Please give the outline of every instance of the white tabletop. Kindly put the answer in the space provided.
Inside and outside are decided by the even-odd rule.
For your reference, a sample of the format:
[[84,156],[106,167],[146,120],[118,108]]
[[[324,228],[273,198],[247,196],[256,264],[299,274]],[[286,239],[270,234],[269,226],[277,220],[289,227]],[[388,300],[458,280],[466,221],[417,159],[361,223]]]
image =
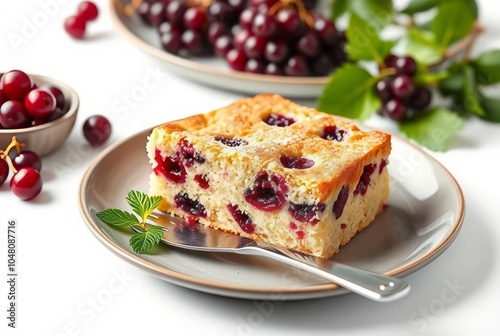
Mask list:
[[[264,314],[257,307],[261,302],[220,297],[187,289],[162,281],[122,260],[108,250],[92,235],[81,218],[77,203],[77,191],[83,173],[90,162],[103,148],[88,150],[81,132],[83,121],[92,114],[106,114],[113,124],[113,133],[108,145],[136,132],[165,121],[211,110],[241,98],[240,94],[221,91],[186,80],[168,73],[162,64],[141,52],[116,32],[109,17],[107,1],[96,1],[101,10],[99,19],[88,27],[89,39],[77,43],[63,31],[62,21],[76,10],[75,2],[57,0],[1,1],[0,20],[0,70],[21,69],[27,72],[48,75],[69,83],[80,94],[81,106],[75,128],[62,148],[43,159],[43,191],[34,201],[24,202],[13,196],[6,184],[0,188],[0,312],[1,335],[16,335],[147,335],[159,331],[170,334],[203,335],[367,335],[460,335],[481,334],[497,329],[500,269],[499,252],[496,245],[500,240],[500,227],[497,212],[500,184],[498,160],[500,153],[500,126],[474,119],[468,121],[446,153],[431,153],[456,177],[464,192],[467,211],[461,232],[453,244],[440,257],[424,268],[406,277],[413,287],[411,293],[401,300],[382,304],[351,294],[328,298],[275,304]],[[10,218],[17,221],[17,261],[18,273],[16,329],[7,327],[7,222]],[[480,0],[481,21],[488,31],[480,38],[476,51],[500,47],[500,5],[497,1]],[[148,91],[144,101],[132,101],[133,107],[125,108],[124,98],[152,72],[157,73],[158,87]],[[35,29],[27,29],[27,23],[35,21],[42,10],[50,14],[50,21],[40,21]],[[27,37],[16,45],[8,40],[9,32]],[[454,296],[444,296],[445,290],[448,294],[452,285]]]

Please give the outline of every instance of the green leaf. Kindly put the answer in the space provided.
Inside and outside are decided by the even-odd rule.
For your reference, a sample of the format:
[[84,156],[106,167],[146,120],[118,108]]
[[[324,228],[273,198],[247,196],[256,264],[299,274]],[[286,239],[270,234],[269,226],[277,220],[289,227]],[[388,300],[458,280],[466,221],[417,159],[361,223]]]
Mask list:
[[131,206],[134,212],[140,216],[143,222],[145,221],[147,217],[152,212],[158,207],[162,200],[162,196],[149,196],[145,193],[135,190],[131,190],[128,194],[126,198],[127,203]]
[[332,17],[335,21],[336,20],[340,17],[348,12],[349,8],[349,0],[334,0],[331,5],[331,19]]
[[148,252],[150,249],[159,244],[160,241],[163,237],[163,232],[162,228],[155,226],[150,226],[146,231],[139,233],[134,234],[130,239],[130,245],[135,252],[141,254]]
[[411,0],[406,8],[401,12],[406,14],[411,15],[429,10],[435,7],[441,3],[449,2],[453,2],[455,1],[464,3],[468,8],[470,12],[476,19],[478,16],[478,9],[477,5],[476,0]]
[[391,22],[393,14],[393,9],[392,0],[336,0],[332,2],[331,9],[331,16],[335,21],[341,16],[350,12],[355,13],[366,21],[368,21],[379,30],[386,26]]
[[139,221],[135,215],[131,213],[117,209],[113,208],[109,208],[97,213],[96,216],[106,224],[115,226],[124,227],[139,224]]
[[438,6],[438,12],[431,23],[431,29],[435,36],[437,44],[441,49],[445,49],[452,44],[460,40],[469,34],[472,30],[475,19],[474,15],[470,10],[470,6],[465,2],[456,0],[452,1],[440,2]]
[[485,114],[482,118],[488,121],[499,123],[500,123],[500,99],[487,98],[483,97],[479,100],[482,107],[485,112]]
[[380,108],[381,100],[375,95],[374,86],[378,79],[370,75],[366,70],[355,64],[348,64],[336,70],[334,74],[330,77],[330,81],[324,86],[323,91],[318,101],[318,109],[322,111],[330,114],[342,116],[353,119],[365,120],[368,118]]
[[463,90],[465,81],[462,66],[456,63],[450,66],[447,70],[448,76],[439,81],[438,85],[440,92],[444,95],[453,95],[460,94]]
[[448,77],[439,82],[439,88],[442,94],[447,95],[451,95],[454,99],[453,110],[464,114],[471,114],[483,117],[485,116],[485,112],[479,101],[481,97],[477,84],[475,72],[471,65],[464,63],[457,64],[454,64],[448,68]]
[[400,123],[399,127],[400,131],[413,140],[433,151],[445,151],[447,148],[447,142],[463,127],[463,119],[453,112],[444,108],[436,108],[418,118]]
[[434,36],[432,32],[428,31],[421,30],[417,28],[411,28],[408,33],[406,38],[407,42],[406,47],[406,54],[413,57],[416,61],[428,65],[433,64],[439,61],[442,57],[446,50],[442,50],[435,40]]
[[411,0],[408,4],[408,6],[401,12],[406,14],[411,15],[429,10],[438,5],[440,1],[441,0]]
[[349,25],[346,32],[348,42],[346,46],[346,50],[351,60],[375,60],[378,64],[382,64],[384,59],[390,52],[394,44],[393,42],[383,41],[379,38],[378,33],[371,24],[363,20],[361,17],[354,13],[352,13],[349,21]]
[[479,83],[485,85],[495,84],[500,82],[500,50],[492,50],[482,54],[475,60],[471,64],[474,69],[476,73],[476,78]]

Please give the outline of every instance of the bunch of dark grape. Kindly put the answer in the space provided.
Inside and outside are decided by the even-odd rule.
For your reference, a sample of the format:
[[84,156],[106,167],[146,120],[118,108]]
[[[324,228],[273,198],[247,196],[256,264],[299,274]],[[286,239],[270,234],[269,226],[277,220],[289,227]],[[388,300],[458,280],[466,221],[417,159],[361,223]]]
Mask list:
[[318,0],[159,0],[143,2],[137,10],[143,21],[157,29],[163,49],[167,52],[185,57],[196,56],[214,55],[225,59],[230,68],[234,70],[260,74],[294,76],[325,76],[348,60],[343,48],[346,42],[345,33],[337,30],[334,22],[320,13],[313,10]]
[[402,121],[410,119],[418,115],[422,114],[431,102],[432,95],[428,87],[415,85],[414,79],[417,69],[417,65],[414,59],[408,56],[401,56],[389,55],[384,61],[385,67],[394,69],[396,74],[384,78],[377,82],[375,88],[376,94],[382,99],[382,107],[378,113],[396,121]]

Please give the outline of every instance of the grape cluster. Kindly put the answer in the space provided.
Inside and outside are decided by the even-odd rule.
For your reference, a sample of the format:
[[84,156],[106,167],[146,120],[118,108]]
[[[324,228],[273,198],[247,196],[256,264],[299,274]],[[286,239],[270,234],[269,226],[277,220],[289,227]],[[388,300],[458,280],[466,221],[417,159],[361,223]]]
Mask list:
[[13,70],[4,74],[0,80],[0,129],[19,129],[43,124],[54,120],[64,115],[65,98],[63,92],[57,87],[49,83],[43,83],[39,86],[35,83],[31,76],[20,70]]
[[[12,169],[14,174],[10,181],[10,189],[16,196],[24,200],[31,200],[39,194],[43,185],[40,173],[42,166],[40,158],[36,153],[26,150],[21,150],[22,145],[14,136],[10,145],[4,150],[0,150],[0,187],[7,179]],[[11,150],[16,149],[16,154],[11,156]]]
[[138,9],[138,13],[145,23],[155,27],[158,32],[163,49],[167,52],[185,57],[194,56],[216,55],[226,60],[227,64],[234,70],[260,74],[294,76],[326,76],[338,66],[347,61],[344,46],[346,42],[345,33],[337,30],[333,21],[313,10],[317,0],[158,0],[156,1],[144,1]]
[[422,113],[429,106],[432,97],[429,88],[415,85],[414,79],[417,69],[417,65],[414,59],[408,56],[401,56],[389,55],[384,62],[386,68],[391,68],[395,70],[395,74],[384,78],[377,82],[375,88],[376,94],[382,99],[382,107],[378,113],[397,121],[402,121],[410,119]]
[[78,6],[76,15],[70,16],[66,19],[64,23],[64,27],[67,33],[71,36],[76,39],[81,39],[85,36],[86,26],[89,21],[94,21],[98,16],[98,9],[94,2],[90,1],[81,1]]

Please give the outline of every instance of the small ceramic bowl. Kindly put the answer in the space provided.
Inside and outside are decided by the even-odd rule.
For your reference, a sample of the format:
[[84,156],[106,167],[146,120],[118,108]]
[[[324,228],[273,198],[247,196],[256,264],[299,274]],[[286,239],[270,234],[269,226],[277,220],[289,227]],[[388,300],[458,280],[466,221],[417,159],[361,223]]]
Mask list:
[[[77,116],[79,105],[79,98],[76,92],[68,85],[58,80],[45,76],[29,74],[37,85],[46,84],[51,84],[57,87],[63,92],[65,99],[65,104],[63,109],[64,115],[52,121],[40,125],[18,129],[0,129],[0,149],[5,149],[10,143],[14,135],[20,142],[25,144],[24,150],[29,150],[35,152],[40,156],[44,156],[54,151],[63,144],[73,129]],[[0,77],[4,74],[1,72]]]

